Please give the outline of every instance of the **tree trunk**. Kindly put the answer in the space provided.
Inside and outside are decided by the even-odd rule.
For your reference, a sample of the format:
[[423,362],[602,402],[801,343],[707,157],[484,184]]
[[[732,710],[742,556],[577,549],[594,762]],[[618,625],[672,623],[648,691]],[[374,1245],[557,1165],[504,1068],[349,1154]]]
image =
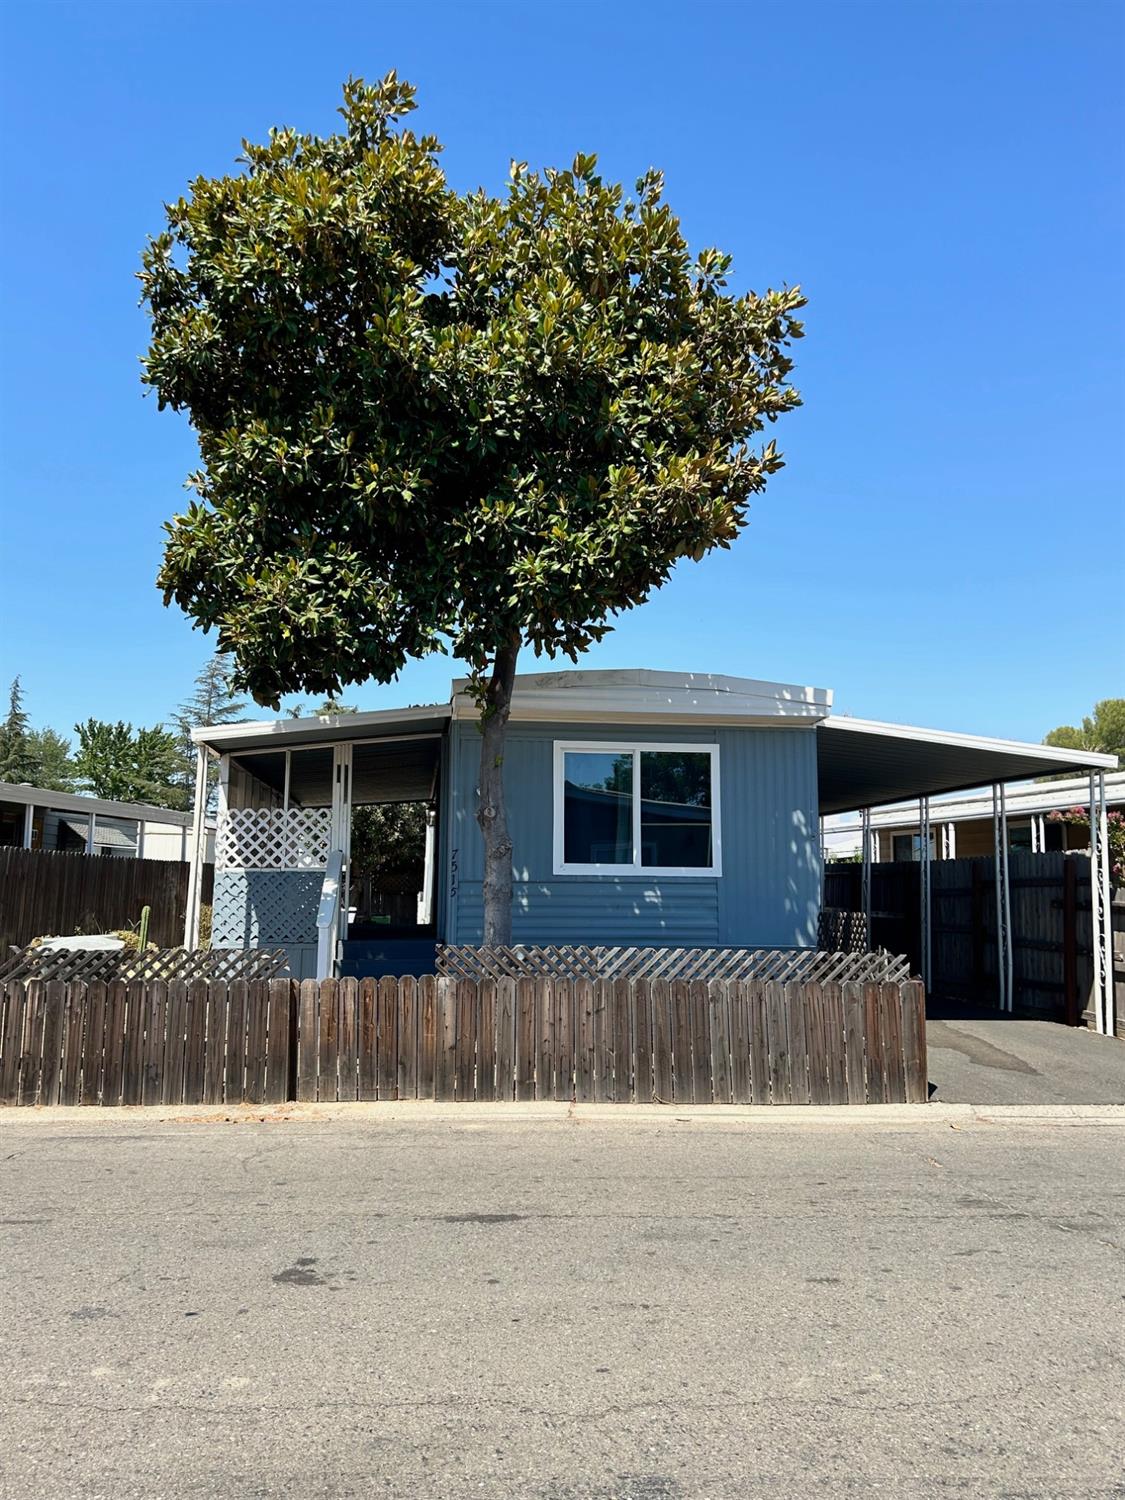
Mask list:
[[517,636],[497,651],[486,692],[481,724],[481,753],[477,817],[484,843],[483,917],[483,941],[486,946],[511,944],[512,926],[512,843],[508,832],[503,780],[503,758],[519,641]]

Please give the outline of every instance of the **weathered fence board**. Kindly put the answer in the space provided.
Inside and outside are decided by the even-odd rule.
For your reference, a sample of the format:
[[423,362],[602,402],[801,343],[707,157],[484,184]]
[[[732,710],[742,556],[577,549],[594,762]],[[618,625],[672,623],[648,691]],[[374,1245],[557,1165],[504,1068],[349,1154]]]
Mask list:
[[137,926],[143,906],[150,906],[150,939],[160,947],[170,947],[183,941],[189,866],[181,862],[110,858],[102,855],[2,847],[0,851],[0,954],[7,955],[10,946],[22,947],[45,935],[66,936],[79,932],[112,931]]
[[651,1101],[685,1104],[923,1102],[928,1095],[923,990],[918,981],[832,984],[733,980],[573,980],[551,976],[473,980],[429,977],[373,981],[81,982],[14,983],[0,988],[0,1104],[273,1104],[289,1099],[330,1102],[364,1099]]
[[[1014,999],[1015,1009],[1071,1025],[1093,1025],[1090,866],[1086,853],[1009,851]],[[994,860],[990,856],[935,861],[931,864],[932,954],[932,995],[983,1004],[996,1004],[998,983]],[[906,956],[915,972],[921,960],[919,864],[908,862],[881,862],[871,867],[872,940]],[[854,912],[861,904],[861,868],[853,863],[830,863],[825,870],[825,906]],[[1114,934],[1114,976],[1117,1034],[1125,1038],[1125,892],[1119,890],[1110,905]],[[856,974],[857,979],[882,978],[878,975]]]

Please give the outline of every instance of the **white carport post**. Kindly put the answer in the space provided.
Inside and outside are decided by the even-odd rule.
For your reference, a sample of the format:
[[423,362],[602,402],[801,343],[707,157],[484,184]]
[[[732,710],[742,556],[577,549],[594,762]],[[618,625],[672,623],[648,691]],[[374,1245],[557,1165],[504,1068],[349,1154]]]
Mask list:
[[199,946],[203,872],[205,853],[205,827],[208,790],[208,752],[205,746],[199,744],[197,751],[195,794],[189,869],[187,907],[185,918],[184,947],[193,950]]
[[1005,787],[1003,782],[995,782],[993,786],[993,817],[994,829],[998,999],[1000,1010],[1011,1011],[1013,1007],[1013,993],[1014,983],[1008,850],[1008,832]]
[[1109,860],[1108,823],[1105,800],[1105,780],[1103,771],[1090,771],[1090,820],[1091,932],[1093,994],[1093,1005],[1096,1029],[1100,1034],[1113,1036],[1115,1027],[1115,1002],[1112,948],[1113,942]]
[[872,903],[871,880],[872,850],[871,810],[868,806],[861,810],[862,865],[861,888],[861,902],[865,925],[865,939],[868,950],[872,950]]
[[431,805],[426,810],[426,818],[424,852],[423,887],[417,903],[416,917],[419,924],[426,927],[433,919],[435,859],[436,811]]
[[928,994],[931,986],[932,963],[932,944],[931,940],[932,924],[930,826],[930,811],[928,795],[919,798],[920,878],[921,958],[921,976]]

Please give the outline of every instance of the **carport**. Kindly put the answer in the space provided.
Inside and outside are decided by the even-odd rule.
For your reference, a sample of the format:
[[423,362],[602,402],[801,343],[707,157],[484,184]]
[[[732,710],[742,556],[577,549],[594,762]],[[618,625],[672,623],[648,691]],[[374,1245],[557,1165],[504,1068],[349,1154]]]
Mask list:
[[[1081,772],[1088,775],[1091,837],[1090,862],[1095,1023],[1097,1032],[1112,1036],[1115,1022],[1110,904],[1110,869],[1104,773],[1117,767],[1116,756],[830,715],[816,726],[820,817],[849,812],[860,814],[862,825],[862,905],[868,932],[871,925],[871,867],[876,851],[869,818],[874,807],[910,803],[918,807],[922,949],[921,977],[930,989],[932,909],[930,797],[989,786],[992,792],[998,946],[998,1005],[1003,1012],[1014,1008],[1006,787],[1009,783],[1052,774]],[[945,827],[937,830],[943,841],[951,836]]]

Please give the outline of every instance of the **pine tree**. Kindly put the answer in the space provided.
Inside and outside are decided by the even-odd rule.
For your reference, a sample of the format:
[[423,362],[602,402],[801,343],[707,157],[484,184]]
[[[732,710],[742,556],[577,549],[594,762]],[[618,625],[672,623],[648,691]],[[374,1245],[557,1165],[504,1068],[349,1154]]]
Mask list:
[[0,727],[0,781],[15,784],[33,781],[34,761],[29,741],[29,717],[23,707],[23,698],[20,679],[18,675],[11,684],[8,714]]
[[[177,739],[179,760],[178,783],[184,790],[188,806],[193,806],[196,770],[196,748],[191,738],[191,730],[205,726],[237,722],[244,714],[246,702],[235,695],[231,683],[233,659],[229,654],[215,653],[196,676],[192,694],[179,707],[172,716],[173,731]],[[213,767],[209,769],[209,782],[213,789],[216,773]]]

